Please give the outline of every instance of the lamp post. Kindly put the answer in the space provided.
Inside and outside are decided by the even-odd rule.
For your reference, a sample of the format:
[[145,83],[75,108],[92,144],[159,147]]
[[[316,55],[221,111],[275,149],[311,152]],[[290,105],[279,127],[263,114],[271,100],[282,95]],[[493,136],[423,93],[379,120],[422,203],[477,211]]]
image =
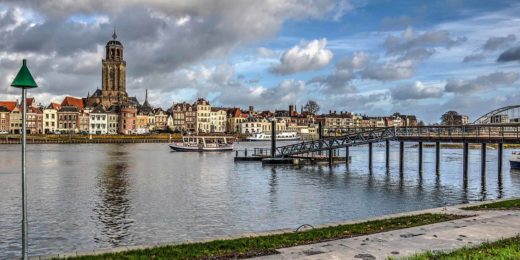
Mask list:
[[22,89],[22,259],[28,259],[28,233],[27,210],[27,194],[26,171],[26,93],[28,88],[37,88],[37,85],[32,76],[26,64],[26,60],[24,58],[23,61],[22,66],[16,76],[11,85],[13,87]]

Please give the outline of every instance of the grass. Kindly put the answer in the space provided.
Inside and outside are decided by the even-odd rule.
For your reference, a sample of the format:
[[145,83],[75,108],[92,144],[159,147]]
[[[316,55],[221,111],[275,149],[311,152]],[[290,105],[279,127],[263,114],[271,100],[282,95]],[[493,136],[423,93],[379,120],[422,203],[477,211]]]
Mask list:
[[511,200],[502,201],[488,204],[473,206],[462,208],[465,210],[520,210],[520,199],[513,199]]
[[446,253],[437,253],[429,252],[423,253],[407,258],[411,260],[442,259],[473,259],[477,260],[482,259],[520,259],[520,236],[516,236],[516,237],[505,239],[490,243],[485,243],[476,247],[467,247]]
[[250,257],[277,253],[276,249],[307,244],[376,233],[418,226],[464,218],[469,216],[442,214],[435,214],[427,213],[413,216],[408,216],[386,219],[369,221],[360,223],[334,226],[298,232],[268,235],[264,236],[242,238],[226,240],[218,240],[207,242],[166,246],[141,250],[125,251],[127,252],[105,254],[96,256],[85,256],[73,258],[74,259],[229,259]]

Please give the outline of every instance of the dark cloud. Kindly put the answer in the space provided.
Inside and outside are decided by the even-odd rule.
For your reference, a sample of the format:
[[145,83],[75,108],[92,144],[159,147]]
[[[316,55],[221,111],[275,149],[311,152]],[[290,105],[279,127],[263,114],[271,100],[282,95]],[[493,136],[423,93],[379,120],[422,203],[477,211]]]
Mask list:
[[472,55],[468,55],[464,57],[463,62],[463,63],[467,63],[471,62],[480,61],[484,59],[486,57],[482,54],[470,54]]
[[516,61],[520,61],[520,46],[516,47],[514,47],[507,50],[500,54],[497,60],[497,62],[505,62]]
[[382,30],[396,30],[396,29],[400,30],[408,27],[413,24],[413,20],[411,17],[407,16],[399,16],[397,17],[384,17],[381,22],[380,26]]
[[444,30],[436,31],[427,31],[423,33],[416,33],[412,28],[408,27],[401,36],[396,36],[392,35],[388,36],[385,41],[384,46],[388,54],[401,54],[409,52],[411,50],[418,48],[433,48],[440,47],[449,48],[462,43],[462,42],[466,41],[466,37],[452,37],[449,32]]
[[483,50],[490,51],[494,51],[506,47],[511,43],[515,42],[516,40],[516,36],[512,34],[507,35],[509,36],[501,37],[490,37],[485,43],[482,47]]
[[[0,5],[0,58],[0,81],[5,86],[19,67],[19,57],[28,57],[32,72],[40,77],[41,87],[37,92],[43,94],[84,96],[88,91],[92,91],[100,85],[101,65],[105,43],[111,39],[113,27],[117,27],[118,38],[124,45],[127,64],[127,88],[130,95],[145,88],[153,89],[155,93],[163,93],[161,97],[174,96],[177,91],[208,93],[218,91],[212,84],[231,84],[233,75],[232,71],[224,66],[210,69],[211,79],[193,80],[192,66],[199,67],[211,58],[225,58],[236,47],[274,37],[284,22],[293,19],[336,19],[349,9],[344,0],[331,0],[302,2],[295,0],[279,2],[256,1],[252,0],[236,1],[229,0],[217,1],[193,0],[188,1],[150,0],[112,0],[72,1],[66,0],[38,1],[4,0]],[[246,84],[240,84],[240,89],[232,89],[236,92],[247,92],[249,88]],[[204,73],[196,72],[197,76],[204,77]]]
[[394,60],[392,61],[387,61],[383,62],[371,63],[364,69],[360,72],[362,78],[367,79],[371,79],[383,81],[388,81],[395,80],[404,79],[412,77],[419,62],[412,60]]
[[479,76],[473,79],[467,80],[448,80],[445,86],[445,92],[454,93],[472,93],[491,90],[496,89],[500,86],[507,85],[507,86],[511,85],[519,79],[519,73],[513,72],[496,72],[487,75]]
[[403,100],[415,100],[431,98],[437,98],[442,97],[443,93],[443,89],[439,87],[431,86],[425,86],[422,82],[418,81],[413,84],[399,86],[391,89],[391,95],[394,100],[402,101]]

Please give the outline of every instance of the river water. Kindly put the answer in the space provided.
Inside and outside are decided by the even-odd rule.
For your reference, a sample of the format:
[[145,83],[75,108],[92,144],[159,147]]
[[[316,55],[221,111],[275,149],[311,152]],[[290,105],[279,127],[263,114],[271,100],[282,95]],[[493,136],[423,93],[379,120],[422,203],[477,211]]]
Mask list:
[[[350,151],[352,162],[348,168],[343,164],[334,166],[272,167],[253,162],[233,163],[234,153],[182,153],[170,152],[166,144],[93,144],[71,145],[28,145],[29,247],[31,255],[90,250],[128,245],[147,245],[158,243],[205,239],[215,237],[284,228],[296,228],[302,224],[317,224],[355,219],[482,200],[520,196],[520,173],[510,171],[508,160],[510,151],[506,149],[502,174],[497,173],[497,150],[487,149],[487,173],[483,179],[480,170],[480,149],[470,150],[470,163],[468,183],[463,182],[461,149],[442,149],[441,174],[435,175],[434,148],[424,148],[424,169],[421,175],[417,170],[417,149],[408,144],[405,150],[405,166],[402,175],[398,170],[398,148],[396,142],[391,148],[391,168],[386,171],[384,146],[374,145],[373,171],[367,169],[367,146],[353,147]],[[21,186],[20,145],[1,145],[0,150],[0,259],[20,256]],[[268,146],[268,143],[239,143],[237,148]]]

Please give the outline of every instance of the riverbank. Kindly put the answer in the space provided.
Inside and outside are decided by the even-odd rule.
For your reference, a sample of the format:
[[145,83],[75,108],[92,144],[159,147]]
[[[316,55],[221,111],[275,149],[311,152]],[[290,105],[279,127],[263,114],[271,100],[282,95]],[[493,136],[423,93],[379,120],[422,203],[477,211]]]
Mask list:
[[304,245],[339,239],[348,238],[394,230],[431,224],[469,217],[468,215],[460,215],[433,213],[426,212],[419,214],[377,218],[361,222],[350,222],[346,224],[332,225],[324,225],[314,228],[310,226],[302,226],[296,230],[280,230],[255,234],[248,234],[234,238],[228,237],[210,241],[172,245],[127,247],[89,252],[76,252],[42,257],[38,259],[64,258],[71,259],[122,259],[135,258],[184,259],[229,259],[255,257],[267,255],[278,255],[277,249],[291,246]]
[[292,259],[439,259],[516,259],[520,254],[520,248],[515,242],[519,240],[520,228],[520,211],[515,210],[520,200],[502,200],[498,202],[488,202],[478,203],[474,206],[460,205],[441,209],[448,214],[472,214],[472,217],[445,222],[370,235],[331,241],[322,243],[278,249],[279,255],[262,257],[257,260]]
[[[167,143],[173,141],[181,141],[183,136],[179,133],[167,134],[166,132],[161,134],[126,135],[100,135],[78,134],[42,135],[27,135],[27,144],[69,144],[92,143]],[[21,144],[21,135],[0,135],[0,144]],[[237,140],[245,139],[245,136],[238,135],[236,136]],[[210,135],[215,137],[215,134]]]
[[[343,252],[358,243],[359,249],[380,248],[382,240],[389,241],[396,238],[406,239],[400,242],[413,247],[408,238],[439,238],[439,234],[450,235],[457,235],[467,227],[472,231],[476,224],[485,226],[488,222],[495,222],[495,217],[507,222],[511,214],[507,212],[472,211],[462,210],[467,204],[389,215],[361,221],[351,221],[317,226],[313,229],[297,232],[293,230],[281,230],[251,234],[247,234],[237,237],[228,237],[210,241],[172,245],[126,247],[90,252],[75,252],[50,256],[42,259],[70,257],[74,259],[110,259],[133,258],[174,258],[191,259],[214,258],[222,259],[250,257],[265,255],[264,259],[296,259],[303,258],[316,254],[326,254],[320,256],[327,258],[334,256],[338,251]],[[399,257],[427,250],[422,245],[415,248],[403,250],[398,253]],[[483,207],[495,201],[490,201],[471,205]],[[474,246],[485,241],[481,238],[474,238],[479,241],[470,241]],[[518,212],[512,218],[520,224],[520,216]],[[389,251],[387,256],[396,256],[395,251]],[[464,234],[465,238],[459,241],[468,240],[472,237]],[[429,234],[423,230],[431,230],[437,234]],[[462,243],[453,243],[458,247],[463,247]],[[458,241],[462,237],[456,237],[452,240]],[[520,234],[520,225],[516,231]],[[489,228],[496,228],[494,224]],[[425,242],[432,243],[431,239]]]

